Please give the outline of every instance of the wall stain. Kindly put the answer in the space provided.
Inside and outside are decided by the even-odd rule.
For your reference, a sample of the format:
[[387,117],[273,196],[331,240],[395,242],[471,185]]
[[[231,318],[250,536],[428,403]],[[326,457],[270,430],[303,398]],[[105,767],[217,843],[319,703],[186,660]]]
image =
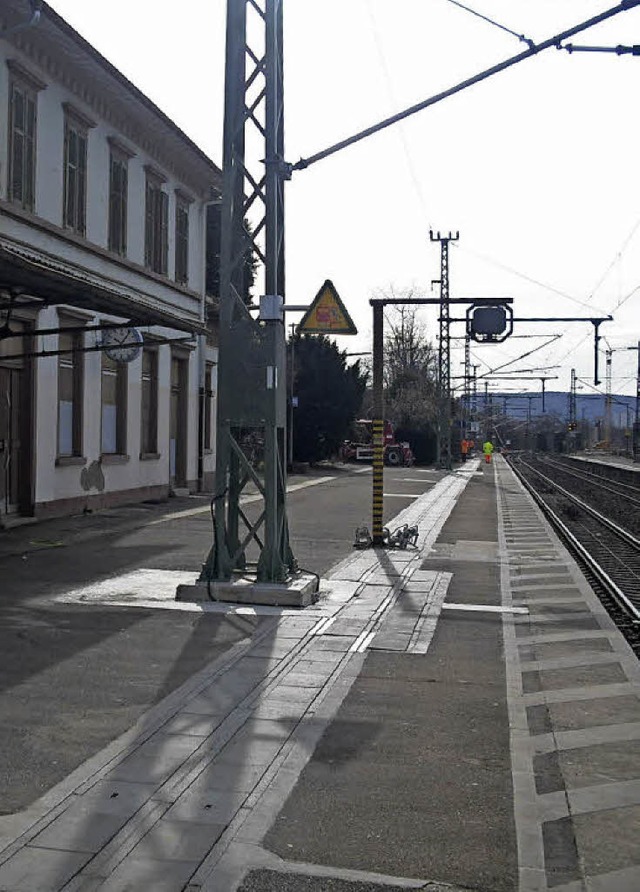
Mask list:
[[101,464],[97,459],[86,467],[82,469],[80,476],[80,483],[83,490],[88,491],[93,488],[97,489],[99,492],[103,492],[105,488],[105,480]]

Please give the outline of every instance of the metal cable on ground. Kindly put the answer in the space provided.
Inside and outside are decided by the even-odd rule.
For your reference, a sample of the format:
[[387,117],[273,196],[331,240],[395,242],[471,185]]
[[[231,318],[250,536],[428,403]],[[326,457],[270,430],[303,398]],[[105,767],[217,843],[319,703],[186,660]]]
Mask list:
[[[418,525],[412,525],[404,524],[391,532],[387,526],[382,529],[382,544],[384,547],[406,549],[408,545],[416,546],[419,533]],[[356,528],[353,548],[363,549],[370,548],[373,544],[373,539],[367,526],[360,526]]]

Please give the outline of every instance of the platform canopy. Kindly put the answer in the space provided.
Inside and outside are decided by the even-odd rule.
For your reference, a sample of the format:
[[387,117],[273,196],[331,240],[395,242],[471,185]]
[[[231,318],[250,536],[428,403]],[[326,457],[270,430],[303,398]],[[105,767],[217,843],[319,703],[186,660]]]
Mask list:
[[198,312],[171,303],[114,280],[102,277],[63,259],[0,236],[0,294],[16,298],[16,305],[46,306],[62,304],[89,311],[123,317],[135,325],[160,325],[191,333],[206,333],[206,328]]

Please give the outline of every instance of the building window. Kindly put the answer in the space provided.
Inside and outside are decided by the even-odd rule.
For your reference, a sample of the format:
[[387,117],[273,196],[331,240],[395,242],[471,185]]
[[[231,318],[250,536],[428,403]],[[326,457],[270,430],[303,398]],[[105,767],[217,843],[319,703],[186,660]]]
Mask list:
[[127,243],[127,207],[128,185],[128,156],[112,146],[110,158],[109,193],[109,221],[108,244],[109,249],[121,255],[125,255]]
[[213,401],[213,364],[207,362],[205,373],[204,398],[204,449],[208,450],[212,449],[212,423]]
[[58,347],[61,352],[58,359],[58,456],[82,456],[82,416],[84,355],[81,351],[84,345],[82,332],[66,333],[62,332],[59,336]]
[[175,281],[181,284],[188,284],[188,259],[189,237],[189,203],[180,195],[176,193],[175,236]]
[[126,451],[126,407],[128,368],[126,364],[114,362],[102,352],[101,399],[102,413],[101,454],[111,454],[124,455]]
[[144,348],[142,357],[141,408],[141,453],[148,455],[157,454],[158,386],[158,354],[156,350]]
[[168,237],[168,194],[162,190],[162,180],[155,174],[147,171],[146,188],[145,231],[145,264],[147,268],[159,274],[166,275],[167,271]]
[[64,184],[63,225],[84,236],[86,229],[86,194],[87,172],[87,129],[85,124],[68,114],[65,120],[64,141]]
[[35,161],[37,92],[33,85],[14,77],[10,82],[9,135],[9,171],[8,188],[9,198],[27,210],[33,211],[35,203]]

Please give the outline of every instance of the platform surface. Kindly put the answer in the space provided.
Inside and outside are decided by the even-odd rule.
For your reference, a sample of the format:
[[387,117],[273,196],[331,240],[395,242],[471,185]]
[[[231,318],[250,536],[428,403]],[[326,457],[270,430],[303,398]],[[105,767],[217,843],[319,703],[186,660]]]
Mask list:
[[638,663],[574,563],[501,457],[488,466],[472,460],[427,489],[395,521],[419,525],[417,548],[355,552],[321,580],[319,602],[307,608],[270,613],[251,638],[240,641],[145,714],[138,723],[24,812],[0,818],[0,890],[215,890],[219,892],[369,892],[397,888],[539,892],[636,892],[640,887],[640,677]]

